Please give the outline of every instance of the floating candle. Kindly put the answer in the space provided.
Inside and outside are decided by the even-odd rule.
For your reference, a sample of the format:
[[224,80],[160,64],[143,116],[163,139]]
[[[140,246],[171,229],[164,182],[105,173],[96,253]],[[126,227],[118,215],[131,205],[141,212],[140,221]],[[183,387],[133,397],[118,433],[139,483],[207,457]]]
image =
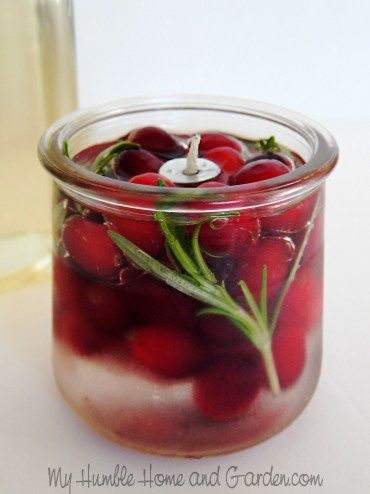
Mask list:
[[217,177],[221,172],[220,167],[212,161],[207,159],[198,157],[198,151],[200,140],[200,136],[197,134],[191,137],[189,151],[187,157],[173,159],[168,161],[161,166],[159,173],[173,182],[177,184],[194,184],[203,182]]

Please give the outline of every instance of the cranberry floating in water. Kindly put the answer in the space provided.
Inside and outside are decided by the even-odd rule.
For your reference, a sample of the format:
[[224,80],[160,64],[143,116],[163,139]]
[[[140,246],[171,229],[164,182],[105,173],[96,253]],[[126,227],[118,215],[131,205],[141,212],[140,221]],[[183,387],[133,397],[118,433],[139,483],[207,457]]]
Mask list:
[[120,251],[109,237],[105,226],[87,219],[82,218],[78,216],[71,216],[65,223],[62,230],[62,239],[65,247],[72,260],[84,271],[95,277],[109,280],[117,277],[121,268],[124,264],[122,255]]
[[158,171],[163,163],[163,161],[153,154],[143,149],[133,150],[135,149],[128,149],[120,153],[116,159],[113,166],[115,174],[118,178],[127,179],[133,175],[143,174],[150,172],[158,172]]
[[262,153],[254,156],[246,160],[245,164],[247,164],[258,161],[265,160],[276,160],[281,162],[288,167],[289,171],[290,171],[294,170],[295,166],[293,160],[286,155],[279,153]]
[[245,164],[261,160],[276,160],[281,162],[287,166],[291,172],[295,168],[295,164],[291,158],[285,153],[281,152],[281,147],[276,141],[273,135],[267,138],[258,140],[255,144],[255,148],[258,148],[260,151],[247,160]]
[[287,173],[290,171],[288,167],[279,161],[275,160],[261,160],[259,161],[250,163],[245,165],[235,174],[231,177],[230,182],[231,185],[237,185],[256,182],[270,179]]
[[244,160],[241,155],[238,151],[231,147],[219,147],[210,150],[204,153],[203,157],[215,163],[220,166],[221,170],[226,174],[232,175],[236,173],[244,164]]
[[172,378],[178,378],[188,376],[198,369],[203,357],[199,341],[194,334],[188,331],[174,325],[170,326],[163,326],[152,324],[135,328],[131,337],[131,348],[133,356],[139,363],[162,376]]
[[163,158],[171,159],[185,155],[185,149],[181,144],[179,140],[161,128],[153,126],[146,126],[131,132],[128,137],[129,141],[137,143],[145,150],[149,151]]
[[226,134],[218,132],[205,132],[200,134],[201,138],[199,146],[199,152],[202,154],[212,149],[222,147],[229,147],[234,149],[239,152],[241,152],[243,148],[241,143],[235,138]]

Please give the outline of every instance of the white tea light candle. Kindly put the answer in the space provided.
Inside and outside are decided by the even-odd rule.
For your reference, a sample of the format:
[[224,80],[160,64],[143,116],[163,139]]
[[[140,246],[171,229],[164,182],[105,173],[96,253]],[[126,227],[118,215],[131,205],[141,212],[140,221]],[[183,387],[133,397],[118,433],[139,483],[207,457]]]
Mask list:
[[159,173],[163,176],[178,184],[194,184],[203,182],[217,177],[221,171],[220,167],[215,163],[210,160],[198,157],[198,151],[200,140],[200,136],[197,134],[191,138],[189,150],[187,157],[173,159],[168,161],[161,166]]

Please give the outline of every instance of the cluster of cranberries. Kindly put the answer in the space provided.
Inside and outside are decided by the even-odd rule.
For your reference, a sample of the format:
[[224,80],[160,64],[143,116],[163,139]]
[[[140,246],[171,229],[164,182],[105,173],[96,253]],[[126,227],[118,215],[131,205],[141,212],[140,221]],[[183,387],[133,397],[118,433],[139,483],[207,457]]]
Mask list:
[[[108,229],[117,231],[146,252],[168,266],[172,266],[166,253],[164,237],[155,219],[143,221],[115,215],[105,215],[85,209],[68,198],[67,214],[60,228],[60,238],[54,262],[54,332],[61,341],[80,356],[87,357],[107,353],[124,362],[131,363],[151,378],[165,380],[192,379],[194,404],[203,417],[216,421],[234,419],[246,411],[261,389],[267,388],[265,372],[259,353],[226,317],[215,315],[197,315],[201,304],[138,270],[128,262],[107,234]],[[201,227],[199,240],[207,262],[220,281],[224,280],[230,293],[240,304],[244,303],[238,282],[243,279],[258,300],[263,265],[267,266],[268,277],[267,286],[268,303],[272,308],[301,242],[316,200],[316,194],[312,194],[285,211],[267,217],[253,217],[245,214],[212,220]],[[322,297],[321,288],[321,262],[322,220],[319,214],[306,247],[300,268],[285,297],[272,342],[273,354],[281,387],[285,389],[293,385],[302,374],[306,360],[306,334],[320,322]],[[295,165],[291,158],[280,153],[256,153],[245,160],[245,144],[231,136],[213,132],[201,133],[200,154],[218,164],[222,171],[217,180],[198,187],[215,187],[264,180],[289,172]],[[154,127],[145,127],[132,132],[125,138],[140,145],[139,149],[126,149],[117,156],[112,165],[112,173],[116,178],[144,185],[158,185],[159,168],[166,160],[186,155],[187,140]],[[100,152],[113,143],[105,143],[89,147],[74,157],[75,161],[88,167]],[[167,186],[175,187],[170,181],[162,177]]]
[[[294,168],[294,161],[289,157],[281,153],[273,152],[266,152],[256,153],[247,159],[243,156],[246,149],[240,141],[231,136],[216,132],[203,132],[199,147],[199,155],[219,165],[221,173],[211,181],[201,183],[198,187],[219,187],[227,185],[237,185],[270,179],[289,172]],[[126,149],[119,154],[112,164],[112,168],[108,173],[115,178],[137,184],[156,186],[160,178],[170,187],[176,186],[171,181],[159,175],[159,171],[162,165],[168,160],[185,156],[188,151],[189,138],[172,135],[160,128],[148,126],[133,131],[121,139],[137,144],[138,149]],[[79,163],[88,165],[97,154],[110,146],[113,142],[107,142],[90,147],[77,154],[73,159]]]

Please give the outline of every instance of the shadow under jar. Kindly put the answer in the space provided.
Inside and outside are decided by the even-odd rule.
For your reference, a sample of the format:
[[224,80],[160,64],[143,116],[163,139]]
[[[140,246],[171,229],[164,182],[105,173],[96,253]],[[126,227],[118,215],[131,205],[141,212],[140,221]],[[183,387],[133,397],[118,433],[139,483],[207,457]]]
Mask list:
[[[239,99],[202,96],[176,96],[160,99],[128,99],[68,115],[50,127],[40,141],[39,157],[54,179],[53,363],[57,382],[68,403],[92,427],[106,437],[122,445],[157,454],[199,457],[247,448],[279,432],[300,414],[314,392],[320,372],[322,343],[323,238],[324,180],[337,162],[337,146],[331,135],[317,124],[300,115],[278,107]],[[295,163],[290,172],[267,180],[215,188],[145,186],[94,173],[88,167],[100,151],[134,130],[146,126],[158,126],[176,136],[186,155],[187,136],[212,130],[235,137],[240,143],[243,160],[251,159],[256,141],[272,135]]]

